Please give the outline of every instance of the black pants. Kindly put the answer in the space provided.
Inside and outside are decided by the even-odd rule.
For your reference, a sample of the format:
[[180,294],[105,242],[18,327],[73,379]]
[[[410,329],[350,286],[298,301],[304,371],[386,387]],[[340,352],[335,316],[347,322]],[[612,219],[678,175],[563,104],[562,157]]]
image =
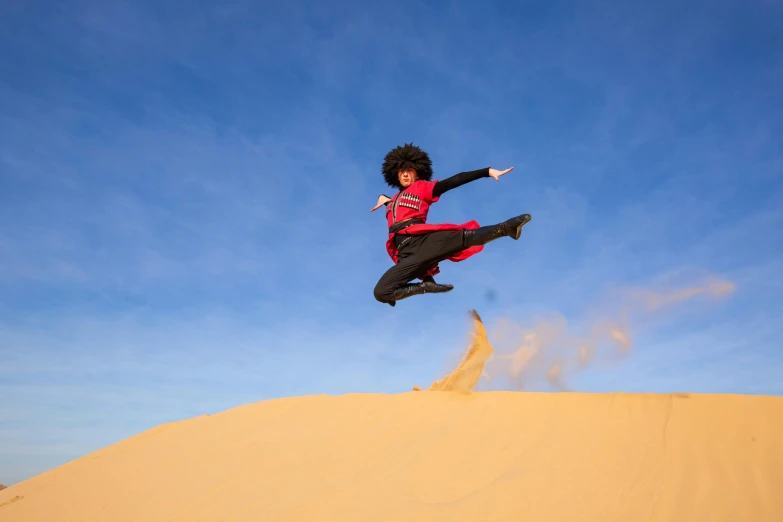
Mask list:
[[398,251],[398,262],[383,274],[374,289],[374,295],[377,300],[384,303],[392,301],[394,291],[413,280],[421,277],[431,268],[440,262],[458,252],[465,249],[462,230],[444,230],[418,235],[397,235],[395,239]]

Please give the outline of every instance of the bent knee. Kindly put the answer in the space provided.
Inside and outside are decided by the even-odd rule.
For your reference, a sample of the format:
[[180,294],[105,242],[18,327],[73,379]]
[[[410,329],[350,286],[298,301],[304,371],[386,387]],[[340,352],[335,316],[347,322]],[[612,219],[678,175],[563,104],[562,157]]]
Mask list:
[[373,292],[373,294],[376,300],[382,303],[387,303],[392,299],[393,291],[387,288],[380,286],[376,286]]
[[374,289],[373,294],[375,298],[378,302],[390,304],[394,303],[395,300],[394,295],[397,286],[381,279],[376,285]]

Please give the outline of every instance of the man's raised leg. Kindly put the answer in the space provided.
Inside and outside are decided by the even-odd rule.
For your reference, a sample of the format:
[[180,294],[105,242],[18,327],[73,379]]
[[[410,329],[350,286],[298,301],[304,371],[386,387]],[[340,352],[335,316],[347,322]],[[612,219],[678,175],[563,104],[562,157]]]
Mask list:
[[522,214],[499,224],[487,226],[472,230],[465,230],[463,235],[465,247],[469,247],[483,245],[501,237],[510,237],[515,240],[518,240],[521,234],[522,228],[531,218],[530,214]]

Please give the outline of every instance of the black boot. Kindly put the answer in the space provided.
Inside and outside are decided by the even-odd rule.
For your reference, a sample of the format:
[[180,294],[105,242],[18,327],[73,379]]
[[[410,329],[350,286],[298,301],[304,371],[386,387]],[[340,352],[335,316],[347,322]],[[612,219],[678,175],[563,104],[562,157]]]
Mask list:
[[391,304],[393,307],[396,301],[407,298],[411,296],[427,293],[440,293],[447,292],[453,289],[453,285],[444,285],[435,283],[433,278],[429,278],[422,283],[414,284],[408,284],[396,290],[393,295],[393,300]]
[[482,227],[474,230],[463,230],[463,239],[466,247],[478,246],[483,245],[498,238],[507,236],[512,238],[517,241],[521,234],[522,228],[531,218],[530,214],[523,214],[496,225]]
[[436,283],[433,276],[426,276],[421,280],[427,285],[428,291],[436,293],[441,292],[447,291],[453,289],[453,285],[445,284],[440,284]]
[[420,283],[424,286],[427,293],[440,293],[447,292],[453,289],[453,285],[447,284],[439,284],[435,282],[434,277],[428,276],[423,279],[423,283]]

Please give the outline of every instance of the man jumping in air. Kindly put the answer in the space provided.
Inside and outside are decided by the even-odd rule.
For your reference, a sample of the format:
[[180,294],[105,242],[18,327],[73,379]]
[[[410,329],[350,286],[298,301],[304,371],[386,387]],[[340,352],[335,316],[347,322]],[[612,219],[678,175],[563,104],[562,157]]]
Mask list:
[[[440,181],[432,181],[432,163],[427,153],[412,144],[407,144],[395,148],[386,155],[382,168],[384,179],[388,185],[400,191],[391,198],[381,194],[376,205],[371,212],[385,205],[389,230],[386,245],[387,251],[395,265],[385,272],[374,289],[375,300],[395,306],[397,301],[417,294],[447,292],[454,286],[435,283],[433,276],[439,273],[439,262],[445,260],[459,262],[483,250],[483,245],[501,237],[519,238],[523,227],[532,217],[528,214],[523,214],[496,225],[482,227],[474,220],[461,224],[426,224],[429,206],[438,201],[441,195],[450,190],[481,178],[490,177],[496,180],[511,171],[513,167],[501,171],[489,168],[460,173]],[[421,279],[422,283],[409,283],[415,279]]]

